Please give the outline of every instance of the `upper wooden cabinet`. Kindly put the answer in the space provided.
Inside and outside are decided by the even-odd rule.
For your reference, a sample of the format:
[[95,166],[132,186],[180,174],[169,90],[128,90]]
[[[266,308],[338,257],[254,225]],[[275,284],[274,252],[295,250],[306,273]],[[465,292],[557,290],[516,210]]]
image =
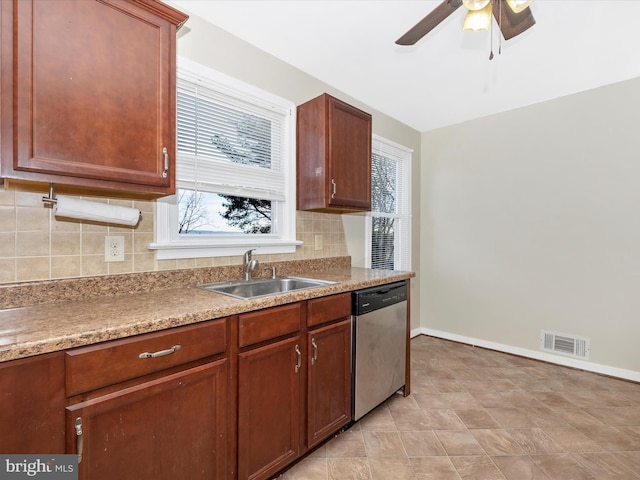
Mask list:
[[371,148],[372,122],[371,115],[327,94],[324,94],[299,106],[297,110],[297,209],[330,212],[371,211]]
[[172,194],[175,190],[175,110],[176,28],[187,19],[185,15],[156,0],[2,0],[1,5],[1,118],[0,141],[2,159],[0,177],[157,194]]

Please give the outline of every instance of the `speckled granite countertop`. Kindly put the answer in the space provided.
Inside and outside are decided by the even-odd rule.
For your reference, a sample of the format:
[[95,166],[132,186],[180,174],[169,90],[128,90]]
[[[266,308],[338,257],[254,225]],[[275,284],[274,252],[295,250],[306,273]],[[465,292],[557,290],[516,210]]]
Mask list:
[[[415,275],[411,272],[403,272],[354,268],[340,258],[320,269],[317,263],[299,262],[295,265],[278,264],[280,274],[301,276],[339,282],[333,285],[247,300],[241,300],[197,288],[196,284],[240,278],[240,267],[230,267],[199,269],[188,274],[183,271],[125,275],[107,279],[78,279],[74,281],[55,281],[3,287],[0,292],[0,361],[6,361],[194,323],[278,305],[334,294],[410,278]],[[78,289],[83,287],[87,290],[81,296]]]

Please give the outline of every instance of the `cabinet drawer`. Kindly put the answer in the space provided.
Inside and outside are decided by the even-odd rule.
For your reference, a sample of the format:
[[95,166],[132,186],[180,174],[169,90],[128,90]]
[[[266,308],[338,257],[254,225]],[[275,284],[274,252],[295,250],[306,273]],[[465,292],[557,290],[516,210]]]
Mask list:
[[175,328],[169,330],[116,340],[72,350],[65,352],[66,384],[66,395],[71,396],[178,365],[224,352],[226,348],[226,321],[222,319],[201,324]]
[[301,327],[302,307],[301,303],[297,303],[278,307],[270,308],[265,310],[239,315],[239,347],[244,347],[253,344],[282,336],[299,331]]
[[308,301],[307,325],[310,327],[322,324],[329,321],[341,319],[351,315],[351,292],[314,299]]

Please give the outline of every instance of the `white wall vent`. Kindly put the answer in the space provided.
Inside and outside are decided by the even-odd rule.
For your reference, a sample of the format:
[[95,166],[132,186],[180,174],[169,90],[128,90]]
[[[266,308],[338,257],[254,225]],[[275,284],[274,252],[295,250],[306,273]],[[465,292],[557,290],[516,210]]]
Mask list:
[[542,330],[540,340],[541,344],[540,348],[542,350],[564,355],[585,360],[589,360],[590,346],[590,339],[584,337]]

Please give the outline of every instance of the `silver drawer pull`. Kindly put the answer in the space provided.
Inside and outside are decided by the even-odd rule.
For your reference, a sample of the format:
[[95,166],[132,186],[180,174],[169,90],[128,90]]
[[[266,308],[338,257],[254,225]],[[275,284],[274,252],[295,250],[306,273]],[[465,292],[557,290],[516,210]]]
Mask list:
[[168,149],[164,146],[162,150],[163,155],[164,165],[164,169],[162,173],[162,178],[167,178],[169,169],[169,158]]
[[76,446],[78,458],[78,463],[81,463],[82,459],[83,451],[83,440],[82,421],[81,417],[77,417],[75,421],[76,439]]
[[295,368],[295,373],[298,373],[300,368],[301,368],[302,363],[302,359],[301,352],[299,347],[300,346],[296,344],[294,348],[295,351],[297,355],[297,362]]
[[318,348],[314,338],[312,338],[311,342],[313,349],[313,353],[311,361],[311,364],[314,365],[317,360],[318,352]]
[[164,356],[169,355],[174,353],[178,350],[181,349],[181,345],[174,345],[174,346],[168,349],[159,351],[152,353],[146,352],[139,354],[139,358],[143,359],[146,358],[155,358]]

